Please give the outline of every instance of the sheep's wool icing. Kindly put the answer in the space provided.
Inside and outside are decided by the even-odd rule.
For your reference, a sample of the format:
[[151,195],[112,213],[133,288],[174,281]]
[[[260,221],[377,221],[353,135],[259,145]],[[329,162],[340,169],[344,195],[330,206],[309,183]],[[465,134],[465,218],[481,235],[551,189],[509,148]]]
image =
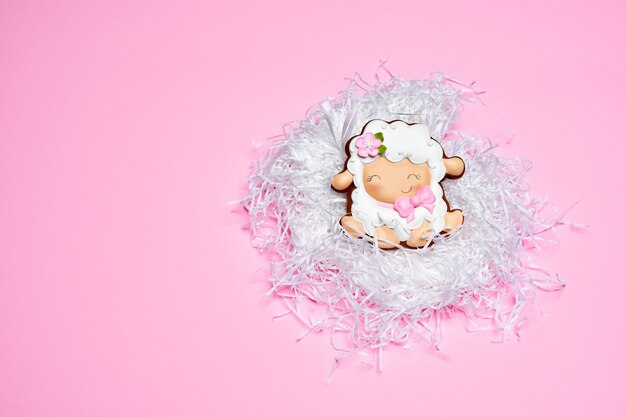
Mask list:
[[[443,198],[443,189],[439,183],[445,177],[445,167],[443,163],[443,150],[440,144],[431,138],[428,126],[421,124],[410,125],[402,121],[387,122],[382,120],[373,120],[366,124],[363,133],[372,133],[383,132],[387,149],[384,155],[366,158],[360,157],[357,153],[356,141],[352,140],[349,145],[350,157],[346,168],[353,174],[356,188],[352,192],[352,215],[363,224],[368,235],[375,235],[375,228],[384,225],[392,229],[401,241],[407,240],[411,230],[420,226],[424,220],[429,222],[434,233],[439,233],[444,227],[444,216],[448,208]],[[414,164],[428,164],[431,175],[431,181],[430,186],[436,198],[435,207],[431,214],[425,207],[414,208],[414,219],[410,222],[403,218],[392,208],[382,206],[366,192],[363,183],[363,166],[381,157],[387,158],[391,162],[398,162],[407,157]]]

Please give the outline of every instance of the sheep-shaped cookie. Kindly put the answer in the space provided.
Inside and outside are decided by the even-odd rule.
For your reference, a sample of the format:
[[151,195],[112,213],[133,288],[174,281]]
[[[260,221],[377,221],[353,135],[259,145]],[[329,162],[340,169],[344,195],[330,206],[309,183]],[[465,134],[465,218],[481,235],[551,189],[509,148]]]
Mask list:
[[361,134],[350,139],[346,147],[347,158],[344,171],[332,177],[331,185],[336,191],[349,192],[347,202],[347,213],[339,222],[352,237],[359,237],[365,234],[376,238],[377,246],[388,249],[397,247],[401,244],[414,248],[427,246],[432,234],[453,232],[460,228],[464,219],[461,210],[450,210],[440,182],[446,178],[458,178],[464,173],[465,165],[460,157],[446,157],[440,144],[430,137],[429,128],[422,124],[409,124],[399,120],[388,122],[381,120],[371,120],[364,127]]

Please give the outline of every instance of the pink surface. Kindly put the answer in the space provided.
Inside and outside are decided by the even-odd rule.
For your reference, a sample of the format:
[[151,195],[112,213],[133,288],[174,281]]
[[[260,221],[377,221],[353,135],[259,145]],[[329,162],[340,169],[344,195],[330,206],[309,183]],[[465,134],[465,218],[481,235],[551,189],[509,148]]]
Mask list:
[[[626,413],[625,376],[623,233],[624,182],[621,178],[624,132],[626,5],[618,1],[471,2],[452,1],[360,2],[147,2],[1,2],[0,17],[0,415],[5,416],[425,416],[621,416]],[[459,127],[498,140],[502,154],[523,156],[536,162],[529,179],[537,196],[547,195],[563,209],[582,198],[569,217],[593,226],[587,233],[565,231],[561,247],[546,251],[538,261],[568,281],[568,289],[557,295],[541,295],[544,316],[537,314],[524,329],[521,341],[497,345],[490,334],[467,334],[460,319],[447,321],[440,355],[419,346],[407,351],[391,350],[384,357],[384,373],[371,372],[357,363],[339,370],[328,388],[322,383],[335,357],[326,334],[314,334],[297,343],[304,329],[290,318],[270,319],[284,310],[278,301],[262,299],[268,287],[258,270],[267,262],[250,247],[242,215],[229,213],[225,202],[242,197],[248,165],[255,156],[250,142],[278,134],[283,121],[301,118],[308,106],[346,86],[343,77],[358,71],[371,80],[378,60],[390,57],[391,70],[406,78],[420,78],[439,70],[488,90],[486,105],[469,107]]]

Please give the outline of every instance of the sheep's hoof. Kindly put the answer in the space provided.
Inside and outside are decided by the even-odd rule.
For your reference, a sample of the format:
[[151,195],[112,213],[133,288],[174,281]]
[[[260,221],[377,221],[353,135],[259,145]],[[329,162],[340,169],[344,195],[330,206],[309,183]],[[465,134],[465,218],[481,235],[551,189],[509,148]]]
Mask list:
[[447,232],[456,232],[460,228],[464,221],[464,217],[461,210],[454,210],[446,213],[444,218],[445,222],[444,230]]
[[387,249],[394,248],[398,246],[400,242],[399,240],[393,231],[387,227],[383,226],[376,228],[376,235],[378,247],[383,249]]
[[424,221],[418,228],[411,231],[410,236],[406,243],[409,247],[416,248],[422,248],[427,245],[433,232],[430,228],[430,222]]
[[352,216],[347,215],[341,218],[340,223],[344,228],[352,237],[356,238],[360,238],[365,232],[364,226],[357,220]]
[[428,243],[432,234],[432,230],[428,231],[422,235],[424,237],[411,236],[406,242],[407,245],[413,248],[421,248],[425,247]]

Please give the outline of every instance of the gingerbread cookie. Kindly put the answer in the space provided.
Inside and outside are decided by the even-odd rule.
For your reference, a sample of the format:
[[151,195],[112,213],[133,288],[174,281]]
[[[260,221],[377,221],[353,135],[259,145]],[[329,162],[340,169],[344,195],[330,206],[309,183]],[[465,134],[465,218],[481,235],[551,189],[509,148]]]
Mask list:
[[347,214],[341,218],[341,224],[352,237],[359,237],[365,234],[376,238],[377,246],[388,249],[402,245],[416,248],[426,246],[433,234],[454,232],[460,228],[464,219],[461,209],[450,210],[441,183],[445,178],[458,178],[464,173],[465,165],[460,157],[446,157],[440,144],[430,137],[429,128],[422,124],[409,124],[399,120],[388,122],[381,120],[371,120],[364,126],[362,133],[350,139],[346,147],[347,158],[344,171],[334,176],[330,184],[336,191],[349,192],[347,203]]

